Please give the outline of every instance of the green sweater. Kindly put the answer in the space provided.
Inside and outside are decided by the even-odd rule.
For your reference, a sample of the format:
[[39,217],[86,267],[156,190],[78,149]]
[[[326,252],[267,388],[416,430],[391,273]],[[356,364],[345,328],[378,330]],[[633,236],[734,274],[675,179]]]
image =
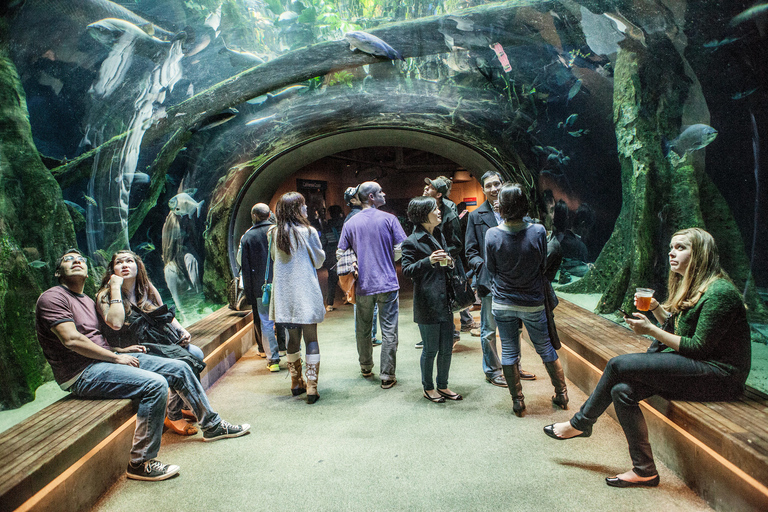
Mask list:
[[676,334],[681,336],[680,346],[678,352],[687,357],[705,362],[723,371],[726,375],[731,376],[743,385],[747,378],[751,365],[751,344],[750,329],[746,316],[746,311],[740,294],[733,284],[725,278],[713,282],[694,307],[680,313],[673,320]]

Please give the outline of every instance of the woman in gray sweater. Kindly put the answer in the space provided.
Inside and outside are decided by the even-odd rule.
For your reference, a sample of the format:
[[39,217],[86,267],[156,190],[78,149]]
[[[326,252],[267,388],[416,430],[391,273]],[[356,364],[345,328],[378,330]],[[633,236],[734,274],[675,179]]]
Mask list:
[[[287,359],[292,379],[291,390],[295,397],[307,391],[307,402],[313,405],[319,398],[317,387],[320,357],[317,333],[317,324],[323,321],[325,313],[322,294],[317,276],[317,269],[321,267],[325,259],[325,254],[317,231],[310,226],[307,216],[307,206],[304,198],[299,192],[289,192],[280,197],[275,210],[277,225],[269,231],[271,257],[274,261],[274,273],[270,306],[270,319],[288,328]],[[302,376],[301,345],[302,334],[306,348],[306,385]]]

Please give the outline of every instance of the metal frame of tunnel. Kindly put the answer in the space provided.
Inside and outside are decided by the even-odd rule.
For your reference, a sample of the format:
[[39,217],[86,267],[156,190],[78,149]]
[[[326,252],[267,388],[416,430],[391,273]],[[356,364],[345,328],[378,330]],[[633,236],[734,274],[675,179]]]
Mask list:
[[337,131],[308,139],[276,154],[254,170],[239,192],[232,209],[228,233],[228,246],[229,260],[233,275],[237,275],[236,254],[240,236],[251,226],[250,209],[257,202],[269,202],[281,183],[300,169],[327,156],[345,151],[367,147],[402,147],[421,150],[442,156],[462,166],[479,179],[486,171],[495,170],[507,175],[499,161],[489,154],[453,136],[410,128],[368,127]]

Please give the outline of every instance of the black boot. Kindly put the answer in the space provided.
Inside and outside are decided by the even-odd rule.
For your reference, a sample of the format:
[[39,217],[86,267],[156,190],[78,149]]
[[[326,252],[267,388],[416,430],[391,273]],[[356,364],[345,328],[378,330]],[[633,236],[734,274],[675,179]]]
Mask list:
[[503,373],[508,384],[509,390],[512,397],[513,405],[513,411],[516,416],[521,417],[525,409],[524,396],[522,392],[522,387],[518,365],[502,365]]
[[569,400],[567,392],[567,387],[563,369],[560,360],[558,359],[552,362],[545,363],[545,366],[550,377],[555,393],[551,400],[553,404],[560,407],[565,410],[567,407]]

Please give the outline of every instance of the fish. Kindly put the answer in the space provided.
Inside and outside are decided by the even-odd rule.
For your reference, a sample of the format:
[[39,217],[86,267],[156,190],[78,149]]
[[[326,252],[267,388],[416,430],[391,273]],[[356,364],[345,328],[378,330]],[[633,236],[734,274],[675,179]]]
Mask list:
[[570,157],[566,156],[562,151],[554,147],[550,146],[543,147],[541,146],[534,146],[532,149],[535,153],[547,156],[547,162],[552,161],[556,162],[561,165],[567,165],[570,161]]
[[730,26],[734,27],[742,23],[759,17],[768,14],[768,3],[756,5],[742,12],[733,18],[730,22]]
[[130,36],[134,39],[153,43],[161,47],[169,46],[170,43],[157,38],[147,32],[138,26],[126,20],[114,18],[106,18],[90,24],[86,28],[86,32],[98,41],[107,46],[111,47],[120,39],[125,36]]
[[204,23],[204,25],[210,27],[214,31],[215,37],[218,37],[220,33],[219,28],[221,20],[221,13],[222,7],[220,4],[217,9],[206,16]]
[[239,112],[235,108],[230,108],[217,114],[215,114],[204,119],[199,123],[197,127],[192,129],[191,132],[203,131],[211,129],[221,125],[235,118]]
[[99,206],[98,205],[95,199],[83,193],[83,198],[91,205],[95,207]]
[[582,81],[581,79],[577,79],[573,86],[570,89],[568,93],[568,99],[569,101],[575,97],[579,92],[582,86]]
[[136,247],[137,252],[138,251],[146,251],[146,253],[148,253],[156,249],[156,247],[150,242],[144,242],[140,244]]
[[[129,178],[132,183],[145,184],[150,182],[150,177],[148,174],[140,172],[135,172],[131,173],[124,173],[122,178]],[[114,181],[118,183],[122,181],[121,177],[117,176]]]
[[745,98],[745,97],[750,95],[757,91],[757,87],[749,90],[737,93],[731,96],[732,99],[736,100]]
[[197,211],[197,217],[199,217],[204,203],[205,201],[196,202],[188,193],[181,193],[171,198],[168,203],[169,207],[174,214],[180,217],[187,215],[191,220],[193,217],[193,213]]
[[225,45],[219,52],[220,55],[226,55],[229,59],[230,65],[234,67],[243,67],[250,68],[265,63],[265,60],[258,56],[252,53],[244,51],[238,51],[230,48]]
[[345,34],[344,38],[350,45],[350,51],[358,50],[375,56],[379,56],[387,58],[391,60],[398,60],[405,61],[400,53],[381,39],[371,34],[361,31],[353,31]]
[[199,267],[199,263],[197,259],[190,253],[186,253],[183,258],[189,279],[193,288],[195,292],[199,292],[200,284]]
[[251,126],[265,121],[275,117],[277,115],[276,113],[271,115],[251,120],[246,123],[246,126]]
[[721,46],[729,44],[735,42],[739,40],[739,38],[726,38],[722,40],[712,40],[705,43],[702,46],[706,48],[713,48],[717,49]]
[[71,201],[65,200],[64,199],[64,203],[69,207],[70,207],[82,215],[85,215],[85,209],[81,206],[78,204]]
[[581,26],[588,46],[595,54],[602,55],[610,55],[617,52],[620,49],[618,43],[625,39],[625,36],[618,30],[615,22],[606,16],[594,14],[585,7],[581,5]]
[[578,118],[578,114],[572,114],[566,119],[565,124],[565,126],[573,126]]
[[669,155],[670,151],[674,151],[679,157],[683,157],[688,153],[704,148],[714,140],[718,134],[717,130],[712,127],[705,124],[695,124],[685,129],[678,137],[671,141],[663,140],[664,157]]
[[48,265],[48,263],[38,259],[29,263],[30,267],[38,269],[42,268]]

